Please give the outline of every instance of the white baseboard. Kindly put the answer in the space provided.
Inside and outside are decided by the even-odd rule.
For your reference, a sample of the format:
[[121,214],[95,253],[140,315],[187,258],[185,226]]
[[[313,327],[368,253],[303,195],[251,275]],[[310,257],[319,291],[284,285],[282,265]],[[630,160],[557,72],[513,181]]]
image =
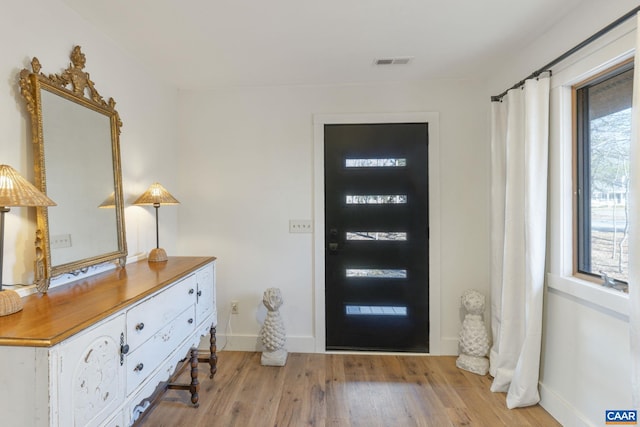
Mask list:
[[[217,333],[217,346],[218,350],[238,351],[262,351],[259,341],[258,335],[227,335],[223,333]],[[312,353],[316,352],[316,347],[315,338],[311,336],[287,336],[287,342],[285,346],[288,352],[295,353]],[[433,355],[458,355],[458,338],[443,338],[440,343],[440,350],[437,354],[431,353]],[[202,339],[200,346],[203,350],[208,349],[209,343],[208,335]]]
[[[540,383],[539,385],[541,398],[540,403],[541,406],[564,427],[599,427],[603,423],[593,423],[590,421],[579,411],[572,405],[551,389]],[[604,420],[604,413],[603,415],[603,422]]]
[[[240,351],[262,351],[259,341],[258,335],[227,335],[219,333],[217,335],[217,350]],[[287,336],[287,341],[285,345],[286,350],[291,353],[312,353],[315,349],[315,339],[311,336]],[[208,349],[208,337],[201,342],[201,347]]]

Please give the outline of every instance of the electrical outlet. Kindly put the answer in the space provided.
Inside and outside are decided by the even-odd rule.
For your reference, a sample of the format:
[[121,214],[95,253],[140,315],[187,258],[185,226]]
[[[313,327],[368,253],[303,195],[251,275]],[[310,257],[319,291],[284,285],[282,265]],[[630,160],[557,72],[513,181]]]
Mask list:
[[239,314],[238,301],[232,301],[231,304],[231,314]]

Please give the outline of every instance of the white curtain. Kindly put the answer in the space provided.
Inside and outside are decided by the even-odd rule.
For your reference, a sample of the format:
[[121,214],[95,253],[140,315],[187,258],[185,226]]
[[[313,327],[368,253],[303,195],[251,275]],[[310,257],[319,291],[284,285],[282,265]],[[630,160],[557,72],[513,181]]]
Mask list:
[[640,410],[640,272],[640,163],[640,48],[640,14],[637,19],[633,99],[632,132],[630,155],[630,210],[629,259],[629,287],[630,309],[630,322],[632,390],[632,401],[635,409]]
[[542,334],[542,309],[545,271],[546,237],[548,148],[549,104],[549,77],[527,80],[522,88],[510,90],[500,102],[492,102],[492,210],[491,321],[493,344],[490,354],[490,373],[494,378],[491,388],[493,392],[506,392],[507,407],[512,408],[533,405],[539,401],[538,385]]

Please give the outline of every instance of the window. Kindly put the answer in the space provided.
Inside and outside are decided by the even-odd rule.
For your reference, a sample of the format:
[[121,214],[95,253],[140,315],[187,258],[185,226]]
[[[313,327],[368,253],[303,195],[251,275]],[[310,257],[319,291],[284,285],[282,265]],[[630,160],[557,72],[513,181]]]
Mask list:
[[345,166],[348,168],[360,168],[379,167],[383,167],[387,168],[392,167],[405,167],[407,164],[407,158],[384,158],[362,159],[355,159],[347,158],[345,161]]
[[355,277],[362,277],[378,279],[392,278],[399,279],[407,279],[407,269],[367,269],[347,268],[346,271],[346,277],[352,278]]
[[345,308],[346,314],[349,316],[394,316],[407,317],[407,306],[372,306],[350,305],[346,305]]
[[407,232],[380,232],[362,231],[358,232],[354,231],[346,231],[346,240],[353,241],[407,241]]
[[346,195],[346,204],[407,204],[407,195]]
[[628,266],[628,245],[629,213],[628,208],[629,160],[633,74],[633,63],[628,62],[574,87],[575,100],[574,107],[575,121],[574,192],[574,215],[575,231],[574,270],[576,275],[596,280],[600,283],[623,290],[627,290]]

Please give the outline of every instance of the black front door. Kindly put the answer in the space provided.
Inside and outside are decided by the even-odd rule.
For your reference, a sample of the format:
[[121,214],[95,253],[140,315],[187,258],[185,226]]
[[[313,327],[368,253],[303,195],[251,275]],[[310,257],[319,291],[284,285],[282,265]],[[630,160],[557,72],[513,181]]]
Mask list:
[[389,124],[349,124],[325,125],[325,246],[326,346],[328,350],[370,350],[428,352],[429,335],[428,266],[428,123],[393,123]]

